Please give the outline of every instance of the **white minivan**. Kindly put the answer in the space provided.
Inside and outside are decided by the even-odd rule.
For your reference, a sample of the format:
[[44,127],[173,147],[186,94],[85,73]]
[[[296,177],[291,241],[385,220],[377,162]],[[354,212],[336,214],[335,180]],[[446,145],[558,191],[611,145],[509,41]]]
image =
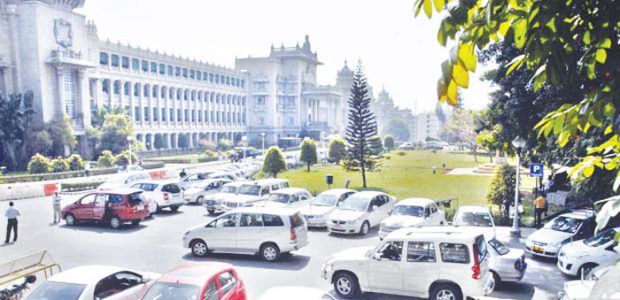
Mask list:
[[325,260],[321,270],[321,276],[332,284],[337,295],[347,299],[359,299],[362,292],[382,293],[413,297],[428,298],[433,300],[450,299],[459,300],[485,296],[492,292],[495,285],[493,277],[489,270],[489,261],[486,242],[483,235],[464,228],[448,226],[421,226],[400,229],[391,233],[377,246],[353,248],[336,253]]
[[276,261],[282,253],[286,253],[300,249],[309,243],[306,223],[302,215],[296,210],[283,208],[245,207],[224,214],[206,224],[201,224],[190,229],[183,235],[183,244],[185,248],[190,248],[193,255],[198,256],[204,256],[211,252],[217,252],[259,255],[266,261]]

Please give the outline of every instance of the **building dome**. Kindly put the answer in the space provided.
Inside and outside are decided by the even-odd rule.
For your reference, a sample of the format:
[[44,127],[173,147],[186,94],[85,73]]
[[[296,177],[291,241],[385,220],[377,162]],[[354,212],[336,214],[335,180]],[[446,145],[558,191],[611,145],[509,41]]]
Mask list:
[[346,60],[345,59],[345,63],[343,68],[339,71],[338,72],[338,76],[341,77],[352,77],[354,74],[354,72],[349,68]]

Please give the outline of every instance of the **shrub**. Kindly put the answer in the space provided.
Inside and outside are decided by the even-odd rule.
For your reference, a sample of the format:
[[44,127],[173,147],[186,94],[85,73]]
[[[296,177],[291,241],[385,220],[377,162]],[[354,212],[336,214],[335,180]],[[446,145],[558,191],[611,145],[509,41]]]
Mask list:
[[398,150],[397,155],[401,156],[405,156],[406,154],[406,152],[404,151],[399,151]]
[[209,162],[214,161],[220,160],[219,159],[219,157],[215,156],[208,156],[206,157],[202,157],[198,158],[198,162],[201,163]]
[[76,182],[72,183],[63,183],[61,186],[63,192],[75,192],[82,191],[91,190],[95,189],[103,183],[104,182]]
[[215,151],[209,150],[207,150],[203,153],[208,157],[213,157],[217,156],[217,153]]
[[385,148],[386,148],[390,151],[394,149],[395,147],[395,145],[393,137],[391,135],[387,135],[384,139],[384,144]]
[[282,152],[279,147],[275,146],[271,146],[268,150],[265,157],[262,168],[263,173],[271,174],[274,178],[277,177],[277,174],[282,172],[287,169],[286,163]]
[[42,155],[37,153],[33,156],[28,164],[27,169],[30,174],[36,174],[49,173],[50,171],[50,163],[49,159]]
[[98,167],[103,168],[109,168],[114,166],[114,157],[111,151],[107,150],[103,150],[97,161],[97,163]]
[[50,166],[52,172],[56,173],[67,172],[69,169],[69,162],[60,156],[55,159],[51,161]]
[[317,149],[316,142],[312,139],[305,137],[301,144],[301,148],[300,161],[306,163],[307,167],[307,170],[309,173],[311,165],[315,164],[318,162],[317,153]]
[[228,150],[232,148],[233,144],[234,143],[230,140],[226,139],[220,139],[218,142],[217,146],[217,150]]
[[391,156],[389,155],[384,155],[383,158],[387,160],[390,160],[391,158]]
[[345,159],[347,155],[346,147],[344,141],[341,139],[334,139],[330,142],[329,146],[329,150],[328,157],[329,155],[329,160],[336,163],[337,164],[339,164],[341,160]]
[[514,201],[516,181],[516,167],[505,164],[498,168],[493,178],[486,198],[489,203],[497,205],[501,208],[501,224],[509,224],[509,210]]
[[[114,164],[118,166],[124,166],[129,165],[129,153],[128,151],[124,151],[114,157]],[[134,153],[132,151],[131,156],[131,160],[132,164],[137,163],[138,161],[138,156]]]
[[73,171],[77,171],[84,170],[85,163],[81,156],[78,154],[73,154],[67,159],[69,166],[69,170]]

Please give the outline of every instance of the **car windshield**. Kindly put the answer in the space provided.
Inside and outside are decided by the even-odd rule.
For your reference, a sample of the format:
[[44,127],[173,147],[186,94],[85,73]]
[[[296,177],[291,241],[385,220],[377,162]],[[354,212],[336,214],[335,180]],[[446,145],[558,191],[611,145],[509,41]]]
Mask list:
[[68,300],[75,300],[79,299],[79,298],[86,286],[87,285],[82,284],[66,283],[62,282],[48,281],[50,280],[44,282],[32,293],[25,299],[30,300],[53,300],[57,299]]
[[336,195],[321,193],[316,198],[311,201],[311,205],[320,206],[324,206],[331,207],[335,206],[338,198]]
[[366,211],[368,206],[369,200],[371,200],[367,198],[362,196],[352,195],[341,203],[339,207],[339,208],[343,210],[360,211]]
[[424,208],[420,206],[403,205],[399,205],[394,208],[392,215],[412,216],[417,217],[423,217],[424,215]]
[[237,187],[233,186],[224,186],[221,191],[223,193],[236,193],[237,189]]
[[196,285],[176,283],[158,282],[151,287],[146,295],[141,299],[146,300],[175,300],[179,299],[190,300],[198,300],[201,289],[200,287]]
[[[613,240],[617,232],[617,230],[615,229],[610,229],[605,231],[604,231],[594,236],[584,240],[584,242],[587,246],[594,247],[598,247],[604,245]],[[619,232],[620,230],[620,229],[618,229]]]
[[287,204],[289,201],[290,195],[286,194],[276,193],[269,195],[269,201],[270,201]]
[[488,241],[488,243],[499,255],[503,255],[507,254],[510,250],[502,243],[496,239],[492,239]]
[[583,222],[582,220],[577,219],[565,216],[559,216],[552,221],[546,224],[544,228],[550,229],[555,231],[559,231],[569,233],[575,233]]
[[260,186],[256,185],[244,185],[240,187],[238,191],[239,194],[250,195],[259,195],[260,191]]
[[492,219],[489,213],[485,212],[462,212],[457,214],[454,221],[454,225],[468,226],[485,227],[493,227]]

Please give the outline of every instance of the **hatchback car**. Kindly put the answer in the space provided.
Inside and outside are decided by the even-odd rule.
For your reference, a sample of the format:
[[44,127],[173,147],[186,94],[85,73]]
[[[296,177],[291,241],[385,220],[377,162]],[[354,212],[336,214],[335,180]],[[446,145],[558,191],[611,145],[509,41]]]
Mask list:
[[391,232],[398,229],[403,228],[421,225],[440,225],[445,223],[445,212],[437,206],[436,202],[430,199],[420,198],[410,198],[399,201],[391,212],[389,217],[382,221],[380,225],[379,236],[380,240],[384,238]]
[[525,242],[525,250],[532,255],[556,258],[558,255],[559,251],[562,246],[572,241],[577,241],[592,236],[596,225],[595,220],[595,212],[591,210],[582,209],[560,215],[555,218],[546,224],[540,229],[529,235]]
[[206,224],[202,224],[189,229],[182,238],[184,248],[190,248],[193,255],[198,256],[204,256],[211,252],[220,252],[259,255],[266,261],[274,261],[278,259],[281,253],[286,253],[300,249],[308,244],[308,235],[306,225],[302,215],[296,210],[280,208],[246,207],[226,213]]
[[308,206],[311,200],[313,199],[311,194],[307,190],[299,188],[285,188],[273,192],[269,195],[268,199],[263,206],[268,207],[273,207],[282,208],[286,207],[291,208],[300,209]]
[[606,266],[612,264],[620,259],[620,248],[614,238],[620,231],[620,228],[612,228],[601,232],[589,238],[582,240],[569,243],[563,246],[560,251],[557,263],[558,268],[565,274],[574,276],[587,275],[593,269],[599,266]]
[[434,300],[476,298],[487,295],[494,289],[494,280],[489,270],[488,247],[483,235],[463,228],[448,226],[423,226],[399,229],[391,233],[377,246],[353,248],[339,252],[327,258],[321,269],[322,278],[332,283],[335,291],[340,297],[348,299],[359,299],[362,292],[380,293],[414,297],[427,298]]
[[67,270],[52,276],[35,289],[25,300],[94,300],[98,299],[115,300],[125,300],[138,299],[142,294],[160,274],[145,272],[140,272],[113,266],[88,265],[90,266],[82,266]]
[[365,235],[369,233],[370,229],[379,225],[381,221],[388,217],[396,203],[396,198],[381,192],[369,191],[364,191],[353,194],[341,203],[329,216],[327,220],[327,227],[330,232],[344,234],[358,234]]
[[301,211],[304,216],[309,227],[326,227],[326,219],[337,207],[343,201],[356,192],[355,190],[347,189],[331,189],[321,193],[311,200],[308,206],[301,208]]
[[155,282],[151,286],[141,299],[144,300],[181,300],[185,299],[206,300],[246,300],[246,293],[244,283],[239,277],[236,271],[232,265],[224,263],[210,262],[212,263],[197,264],[178,267],[164,274]]
[[76,225],[79,222],[83,221],[90,222],[107,223],[111,227],[115,229],[120,228],[123,223],[130,222],[136,226],[145,218],[150,215],[148,205],[143,191],[138,189],[114,189],[116,190],[102,191],[85,195],[73,203],[66,206],[62,209],[61,215],[68,226]]
[[219,192],[223,185],[231,182],[231,179],[221,178],[215,179],[208,179],[200,182],[185,189],[184,194],[185,201],[188,203],[192,202],[196,204],[203,204],[205,198],[209,195],[215,194]]
[[168,208],[175,213],[185,202],[182,188],[174,181],[150,181],[140,181],[133,184],[132,188],[140,189],[144,191],[145,196],[155,204],[155,208],[151,209],[159,213],[164,208]]

